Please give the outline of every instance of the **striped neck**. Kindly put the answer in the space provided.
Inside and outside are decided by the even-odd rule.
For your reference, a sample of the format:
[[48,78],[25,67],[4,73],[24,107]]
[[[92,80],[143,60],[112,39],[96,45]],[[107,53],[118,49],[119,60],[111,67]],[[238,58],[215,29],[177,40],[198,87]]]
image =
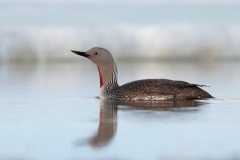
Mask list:
[[98,66],[99,75],[100,81],[100,88],[112,89],[119,86],[117,80],[118,73],[117,66],[115,61],[114,60],[112,65],[112,63],[101,65],[103,66]]
[[117,70],[117,66],[115,62],[115,60],[113,64],[106,64],[102,66],[98,66],[100,81],[100,91],[99,98],[102,99],[106,99],[111,93],[111,91],[118,87],[119,87],[117,80],[118,71]]

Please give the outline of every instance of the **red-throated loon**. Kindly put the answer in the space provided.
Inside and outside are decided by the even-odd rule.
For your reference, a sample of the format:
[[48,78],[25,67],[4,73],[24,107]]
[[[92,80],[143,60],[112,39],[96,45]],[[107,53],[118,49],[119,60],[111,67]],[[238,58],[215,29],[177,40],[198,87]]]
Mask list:
[[99,73],[100,81],[100,91],[99,98],[102,99],[125,100],[185,100],[190,100],[199,99],[214,98],[210,94],[198,87],[205,86],[203,85],[192,84],[182,81],[176,81],[165,79],[149,79],[141,80],[130,82],[121,86],[118,85],[117,78],[118,72],[116,63],[113,57],[109,51],[103,48],[95,47],[85,52],[75,51],[71,50],[76,54],[87,58],[97,65]]

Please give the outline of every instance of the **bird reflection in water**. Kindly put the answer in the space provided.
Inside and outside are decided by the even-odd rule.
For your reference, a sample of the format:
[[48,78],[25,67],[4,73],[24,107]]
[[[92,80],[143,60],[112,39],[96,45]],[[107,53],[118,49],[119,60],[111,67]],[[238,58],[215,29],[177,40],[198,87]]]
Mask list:
[[100,104],[100,118],[99,125],[97,133],[86,141],[83,142],[82,140],[74,142],[76,146],[79,147],[86,144],[91,146],[95,148],[107,146],[109,144],[116,134],[117,130],[117,114],[118,110],[137,110],[158,111],[183,112],[188,112],[197,111],[199,107],[205,104],[206,104],[206,102],[198,101],[126,101],[106,100],[99,100]]
[[101,147],[107,145],[112,139],[115,135],[117,130],[117,105],[114,103],[108,103],[108,101],[106,101],[100,100],[100,118],[98,130],[96,134],[91,138],[89,140],[90,145],[94,147]]

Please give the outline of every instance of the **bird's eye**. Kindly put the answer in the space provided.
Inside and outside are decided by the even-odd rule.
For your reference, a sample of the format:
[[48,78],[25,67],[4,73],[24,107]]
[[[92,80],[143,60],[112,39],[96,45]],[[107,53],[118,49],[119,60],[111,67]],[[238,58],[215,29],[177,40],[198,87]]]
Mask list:
[[95,52],[94,55],[98,55],[98,52]]

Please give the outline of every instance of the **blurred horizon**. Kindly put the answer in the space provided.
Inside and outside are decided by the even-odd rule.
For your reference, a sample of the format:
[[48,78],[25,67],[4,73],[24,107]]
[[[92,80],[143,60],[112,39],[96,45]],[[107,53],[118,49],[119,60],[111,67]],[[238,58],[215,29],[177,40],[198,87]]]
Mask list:
[[120,59],[124,59],[173,60],[184,60],[189,61],[198,59],[209,60],[233,61],[240,60],[240,1],[236,0],[229,0],[214,1],[198,0],[194,1],[186,0],[173,0],[169,1],[163,0],[159,1],[153,0],[149,1],[143,0],[137,2],[100,0],[82,1],[71,0],[69,1],[60,0],[40,1],[27,0],[23,1],[17,0],[1,0],[0,5],[0,62],[14,62],[59,60],[64,61],[74,60],[77,58],[71,54],[70,50],[78,50],[85,51],[96,46],[105,48],[111,51],[116,58]]

